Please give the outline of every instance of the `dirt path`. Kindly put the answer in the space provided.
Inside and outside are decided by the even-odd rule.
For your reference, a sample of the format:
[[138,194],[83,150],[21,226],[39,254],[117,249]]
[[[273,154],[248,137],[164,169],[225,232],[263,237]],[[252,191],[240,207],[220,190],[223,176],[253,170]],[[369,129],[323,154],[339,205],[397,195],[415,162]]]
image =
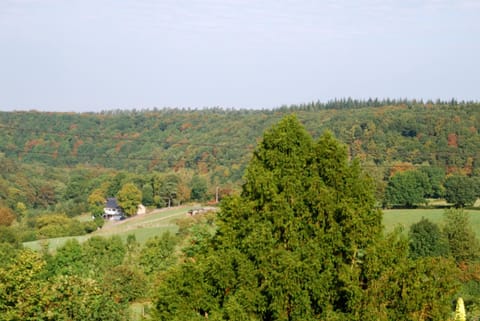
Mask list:
[[[111,229],[115,229],[120,228],[124,225],[128,225],[128,230],[139,227],[146,222],[142,222],[147,218],[152,215],[170,211],[177,211],[185,208],[185,214],[191,206],[182,205],[178,206],[166,208],[155,209],[145,214],[133,216],[124,220],[118,221],[106,221],[104,225],[100,231],[99,229],[99,234],[103,234]],[[160,222],[179,215],[178,212],[173,214],[147,221],[149,225],[153,222]]]

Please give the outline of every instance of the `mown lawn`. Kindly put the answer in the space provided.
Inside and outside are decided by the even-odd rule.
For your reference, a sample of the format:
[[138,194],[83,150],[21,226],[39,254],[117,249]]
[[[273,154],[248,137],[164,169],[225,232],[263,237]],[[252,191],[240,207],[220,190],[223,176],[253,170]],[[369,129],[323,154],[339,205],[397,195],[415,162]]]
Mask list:
[[[54,251],[68,240],[74,238],[82,242],[93,236],[100,236],[109,237],[113,235],[118,235],[124,240],[131,234],[135,235],[137,241],[142,244],[150,238],[156,235],[160,235],[167,231],[175,234],[178,228],[175,222],[178,219],[184,217],[190,207],[178,207],[170,209],[163,209],[152,213],[118,222],[107,222],[104,228],[88,235],[69,237],[64,237],[23,243],[26,247],[39,250],[48,242],[49,250]],[[424,217],[437,224],[442,225],[444,209],[391,209],[383,211],[383,222],[386,232],[392,231],[396,226],[400,226],[404,229],[404,233],[408,233],[410,226],[420,220]],[[480,239],[480,210],[466,210],[470,215],[470,219],[472,228]]]
[[[386,232],[390,232],[397,226],[401,226],[404,230],[406,234],[411,225],[419,221],[423,217],[437,224],[441,227],[443,223],[443,219],[444,209],[392,209],[388,210],[384,210],[383,222]],[[472,228],[480,239],[480,210],[466,210],[470,215],[470,220]]]
[[168,231],[175,233],[178,228],[174,221],[185,216],[190,207],[183,206],[169,209],[156,210],[151,213],[116,222],[106,222],[103,228],[88,235],[56,238],[29,242],[25,242],[23,246],[36,250],[40,250],[44,245],[48,243],[49,251],[54,251],[65,244],[68,239],[77,239],[80,243],[93,236],[98,236],[109,237],[114,235],[118,235],[124,240],[131,234],[135,235],[137,241],[142,244],[150,238],[156,235],[160,235]]

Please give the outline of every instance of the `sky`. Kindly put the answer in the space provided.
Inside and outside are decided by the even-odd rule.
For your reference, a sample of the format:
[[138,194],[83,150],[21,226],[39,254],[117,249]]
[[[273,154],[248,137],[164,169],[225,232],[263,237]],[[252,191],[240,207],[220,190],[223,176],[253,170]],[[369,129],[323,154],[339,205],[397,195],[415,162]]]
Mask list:
[[269,109],[285,105],[352,97],[357,99],[386,98],[480,100],[480,0],[67,0],[0,0],[0,111],[23,110],[94,112],[112,109],[149,109],[157,107],[200,108],[208,107]]

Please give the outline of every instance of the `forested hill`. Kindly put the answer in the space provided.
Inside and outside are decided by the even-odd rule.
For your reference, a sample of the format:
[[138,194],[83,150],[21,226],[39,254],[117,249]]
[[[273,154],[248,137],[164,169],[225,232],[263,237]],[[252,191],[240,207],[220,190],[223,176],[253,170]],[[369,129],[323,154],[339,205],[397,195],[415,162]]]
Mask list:
[[427,102],[384,100],[357,101],[348,99],[323,104],[317,103],[283,107],[271,110],[226,110],[218,108],[198,110],[170,109],[133,111],[110,111],[98,113],[0,112],[0,151],[5,157],[24,163],[39,162],[48,166],[63,167],[73,167],[82,164],[98,167],[113,168],[140,173],[146,171],[158,171],[163,172],[182,169],[190,169],[220,183],[238,183],[254,148],[263,131],[287,114],[295,113],[311,134],[316,137],[326,130],[332,131],[337,138],[349,145],[351,156],[358,157],[365,166],[371,166],[384,171],[396,166],[427,164],[445,168],[447,172],[459,172],[478,175],[480,168],[480,103],[466,102]]

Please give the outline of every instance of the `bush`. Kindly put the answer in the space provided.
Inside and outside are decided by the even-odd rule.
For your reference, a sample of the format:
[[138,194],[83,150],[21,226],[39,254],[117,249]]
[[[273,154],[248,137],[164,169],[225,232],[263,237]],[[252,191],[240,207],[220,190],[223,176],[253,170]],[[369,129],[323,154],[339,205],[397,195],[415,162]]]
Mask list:
[[84,231],[84,232],[88,234],[93,232],[97,230],[97,224],[93,221],[89,221],[85,222],[82,222],[82,227]]

